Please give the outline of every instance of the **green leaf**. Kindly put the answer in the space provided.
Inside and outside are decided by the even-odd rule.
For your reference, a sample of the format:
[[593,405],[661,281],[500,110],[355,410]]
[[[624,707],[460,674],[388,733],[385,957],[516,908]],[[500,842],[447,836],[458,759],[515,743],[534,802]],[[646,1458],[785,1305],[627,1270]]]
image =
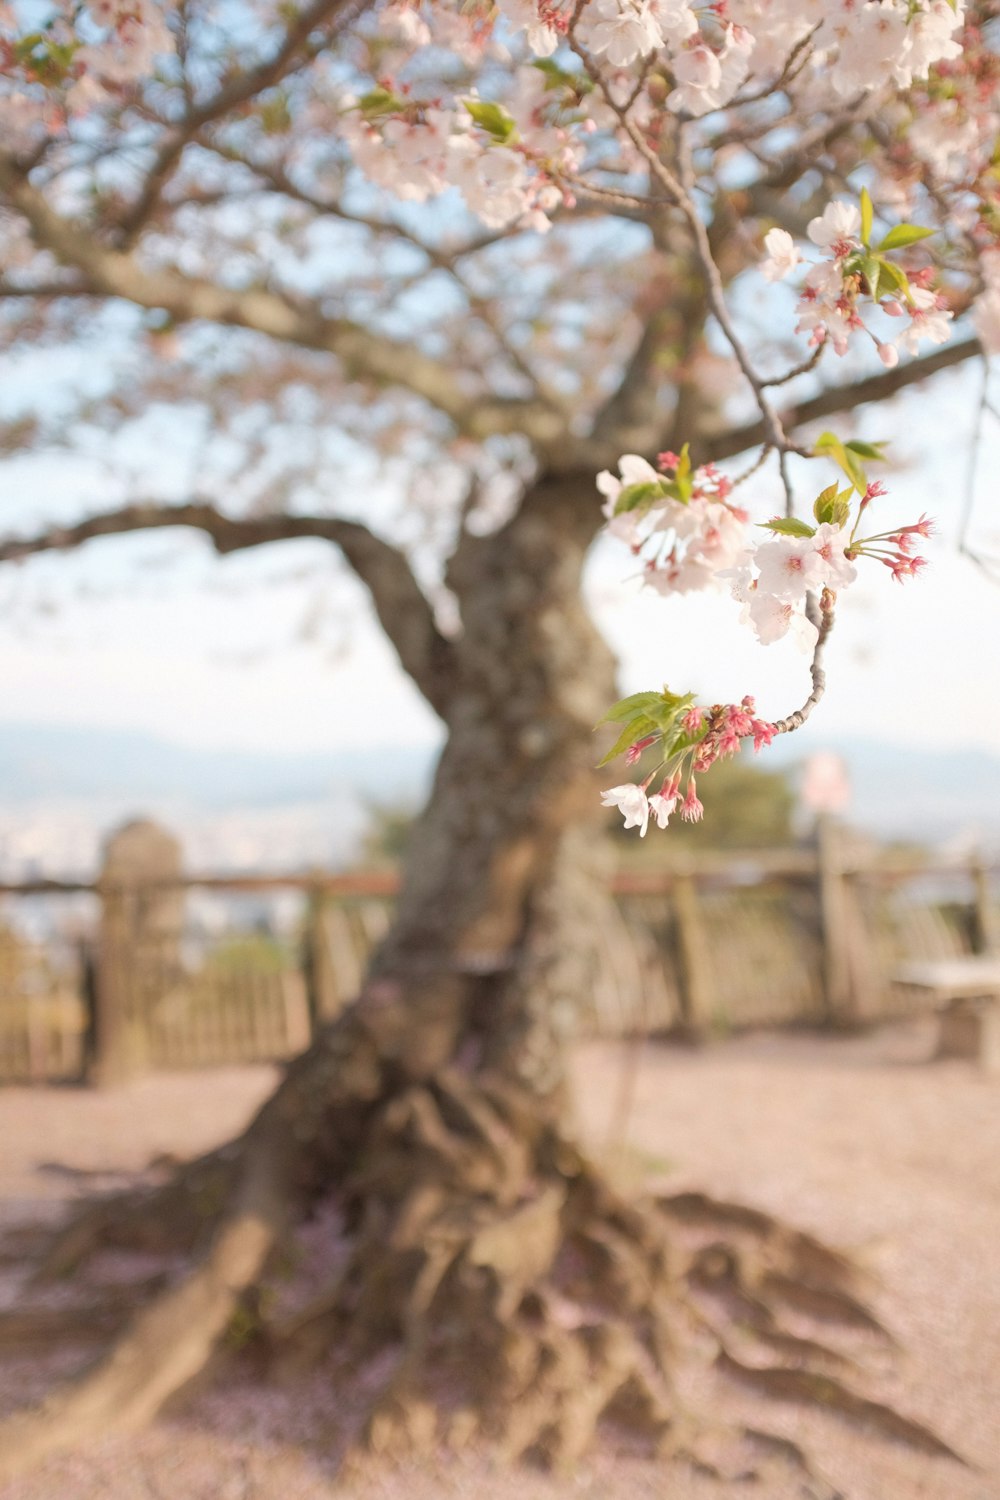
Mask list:
[[832,524],[842,527],[850,516],[850,499],[853,494],[853,489],[841,490],[835,482],[826,488],[817,498],[814,504],[814,516],[819,524]]
[[879,287],[881,272],[881,263],[877,257],[867,256],[861,263],[860,268],[867,284],[869,297],[875,302],[879,300]]
[[673,478],[678,490],[676,497],[683,505],[689,503],[693,491],[692,472],[689,443],[684,443],[679,456],[679,461]]
[[500,144],[507,144],[517,136],[517,128],[513,119],[501,105],[493,102],[465,99],[462,104],[478,126],[485,131]]
[[866,247],[870,245],[873,217],[873,204],[867,188],[862,187],[860,195],[861,229],[861,236],[862,242]]
[[659,730],[665,735],[672,730],[677,720],[684,711],[694,703],[694,694],[676,695],[664,691],[659,706],[651,711]]
[[665,497],[670,491],[670,486],[660,481],[645,481],[623,487],[615,501],[614,514],[619,515],[650,506]]
[[856,455],[832,432],[824,432],[815,443],[815,453],[826,454],[834,460],[850,480],[859,493],[863,494],[867,486],[867,477]]
[[905,223],[892,228],[877,247],[880,252],[884,252],[905,247],[918,242],[934,234],[936,230]]
[[684,505],[689,503],[692,491],[692,485],[690,480],[678,481],[664,481],[662,488],[664,496]]
[[568,89],[578,98],[594,90],[595,84],[582,72],[570,72],[562,68],[550,58],[535,59],[532,65],[543,74],[546,80],[546,90]]
[[835,502],[840,486],[835,482],[823,490],[816,499],[814,503],[813,512],[816,520],[821,524],[830,517],[825,513],[829,505]]
[[632,720],[626,725],[613,745],[597,764],[597,768],[601,768],[622,754],[635,742],[658,730],[658,724],[649,717],[641,716]]
[[855,439],[847,441],[844,447],[859,457],[871,461],[885,462],[885,442],[873,443]]
[[892,262],[880,256],[882,290],[885,295],[886,284],[894,290],[908,297],[910,289],[908,277],[903,269]]
[[798,537],[812,537],[815,533],[815,528],[800,519],[792,517],[775,517],[769,521],[761,524],[762,528],[780,535],[788,535]]
[[672,710],[678,710],[691,704],[694,700],[694,695],[690,693],[684,694],[674,694],[664,687],[662,693],[656,695],[658,702]]
[[405,108],[405,101],[385,88],[378,86],[359,98],[358,104],[362,114],[369,119],[382,114],[395,113]]
[[648,714],[651,708],[662,701],[661,694],[651,691],[644,691],[630,695],[613,705],[598,722],[595,728],[609,722],[623,722],[638,715]]

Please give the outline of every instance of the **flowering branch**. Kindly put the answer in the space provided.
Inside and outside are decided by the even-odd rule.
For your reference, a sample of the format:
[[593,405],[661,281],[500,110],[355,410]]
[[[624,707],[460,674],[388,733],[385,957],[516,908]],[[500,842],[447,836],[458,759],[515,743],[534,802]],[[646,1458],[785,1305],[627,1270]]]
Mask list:
[[[688,451],[660,454],[658,471],[637,455],[623,455],[618,477],[606,471],[598,477],[608,531],[628,543],[634,556],[649,552],[642,580],[662,593],[685,593],[726,582],[761,644],[768,645],[790,634],[810,653],[811,692],[799,709],[772,724],[756,718],[752,697],[736,705],[697,708],[693,695],[643,693],[622,701],[606,717],[624,725],[606,760],[623,753],[629,766],[654,747],[659,761],[641,783],[624,783],[605,792],[605,802],[623,811],[627,825],[646,831],[650,816],[664,828],[680,796],[681,777],[690,778],[680,815],[691,819],[701,816],[693,775],[708,770],[719,757],[735,753],[741,740],[752,736],[756,749],[804,725],[825,693],[824,649],[833,626],[836,596],[855,581],[859,559],[871,559],[889,568],[897,582],[917,576],[926,563],[913,549],[933,528],[926,518],[896,530],[858,536],[872,503],[886,493],[882,483],[869,481],[863,463],[883,459],[882,446],[854,440],[845,443],[828,431],[817,440],[814,454],[832,460],[849,483],[833,482],[817,495],[813,508],[815,525],[788,515],[764,523],[767,539],[751,544],[747,535],[748,513],[732,502],[733,482],[711,465],[693,470]],[[653,798],[648,795],[650,782],[663,772],[663,786]]]

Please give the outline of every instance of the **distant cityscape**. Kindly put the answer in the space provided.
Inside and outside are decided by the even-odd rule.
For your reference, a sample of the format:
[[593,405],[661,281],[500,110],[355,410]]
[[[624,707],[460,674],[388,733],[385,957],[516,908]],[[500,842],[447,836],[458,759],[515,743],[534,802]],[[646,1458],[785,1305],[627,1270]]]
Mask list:
[[[180,838],[189,870],[228,872],[343,868],[355,860],[372,808],[417,807],[428,784],[436,751],[426,746],[290,755],[270,755],[191,749],[136,732],[0,724],[0,879],[88,878],[97,871],[103,839],[127,817],[154,816]],[[1000,850],[1000,757],[977,751],[941,752],[862,741],[822,742],[815,738],[768,752],[767,766],[790,765],[819,750],[837,752],[845,764],[852,792],[845,819],[878,837],[959,849]]]

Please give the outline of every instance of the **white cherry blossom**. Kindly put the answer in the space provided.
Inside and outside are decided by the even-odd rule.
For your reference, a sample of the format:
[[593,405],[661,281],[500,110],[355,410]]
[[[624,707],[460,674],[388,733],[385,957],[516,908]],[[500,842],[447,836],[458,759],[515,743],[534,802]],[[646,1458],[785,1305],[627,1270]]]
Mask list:
[[674,58],[673,67],[677,86],[668,97],[668,107],[698,117],[720,108],[729,102],[748,75],[750,55],[753,49],[753,38],[743,27],[728,26],[722,51],[714,51],[703,40],[695,41]]
[[657,793],[648,798],[649,809],[659,829],[665,829],[668,825],[670,817],[676,807],[678,799],[676,795],[669,797],[661,793]]
[[753,559],[758,571],[758,593],[769,595],[781,600],[800,600],[809,591],[822,583],[825,564],[813,544],[814,537],[777,536],[756,546]]
[[579,35],[592,53],[604,56],[612,66],[624,68],[662,46],[663,36],[648,0],[590,0],[578,28]]
[[745,610],[761,644],[773,644],[790,633],[801,650],[807,652],[813,650],[818,634],[817,629],[796,604],[789,600],[779,599],[770,594],[757,591]]
[[632,783],[616,786],[602,792],[602,806],[615,807],[624,815],[624,828],[639,827],[641,837],[646,835],[650,813],[650,805],[643,787]]
[[497,6],[513,33],[525,32],[528,45],[535,56],[544,58],[552,55],[558,47],[559,36],[555,28],[541,21],[535,0],[496,0]]
[[524,214],[530,208],[528,171],[523,156],[504,147],[491,147],[485,151],[468,135],[454,144],[450,156],[450,177],[461,190],[469,208],[488,228],[502,228]]
[[855,581],[857,574],[856,566],[845,556],[850,537],[850,528],[822,522],[818,527],[814,536],[810,540],[811,548],[820,560],[822,568],[818,576],[818,583],[836,592],[845,588]]
[[699,29],[697,18],[686,0],[649,0],[649,10],[665,40],[673,46],[693,35]]
[[917,286],[910,286],[910,323],[895,340],[897,346],[913,356],[919,352],[921,340],[927,340],[933,344],[944,344],[951,336],[952,311],[939,307],[937,295],[928,289]]
[[822,215],[812,219],[806,228],[809,240],[822,249],[831,249],[840,245],[854,242],[860,229],[860,214],[856,205],[839,200],[835,200],[828,204]]
[[802,261],[791,234],[778,227],[770,229],[765,237],[764,242],[768,257],[761,263],[759,269],[766,280],[773,281],[781,280],[793,271]]

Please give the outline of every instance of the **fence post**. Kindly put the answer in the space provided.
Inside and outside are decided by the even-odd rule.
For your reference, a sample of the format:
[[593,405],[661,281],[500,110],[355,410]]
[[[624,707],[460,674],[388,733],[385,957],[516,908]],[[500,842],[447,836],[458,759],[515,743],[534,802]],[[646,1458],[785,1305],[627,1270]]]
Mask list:
[[689,874],[678,874],[673,883],[673,903],[676,926],[681,1009],[685,1028],[693,1038],[704,1036],[709,1028],[711,1017],[711,997],[707,961],[707,950],[695,881]]
[[88,1077],[99,1086],[117,1083],[141,1070],[149,1061],[153,1007],[161,994],[175,982],[181,971],[180,947],[183,919],[183,892],[177,883],[181,874],[181,850],[176,838],[150,820],[135,820],[118,829],[106,842],[102,867],[96,887],[101,904],[94,972]]
[[1000,932],[998,928],[997,911],[992,899],[989,866],[981,853],[974,856],[971,862],[971,871],[974,889],[973,938],[974,952],[981,954],[990,954],[1000,951]]
[[841,860],[841,842],[837,825],[829,813],[820,813],[817,822],[817,852],[818,892],[822,953],[824,1002],[827,1023],[845,1024],[855,1019],[851,980],[850,955],[851,932]]
[[305,970],[310,1023],[314,1032],[326,1022],[335,1018],[342,1006],[342,998],[330,954],[327,920],[331,899],[318,885],[311,888],[308,898],[305,939]]

